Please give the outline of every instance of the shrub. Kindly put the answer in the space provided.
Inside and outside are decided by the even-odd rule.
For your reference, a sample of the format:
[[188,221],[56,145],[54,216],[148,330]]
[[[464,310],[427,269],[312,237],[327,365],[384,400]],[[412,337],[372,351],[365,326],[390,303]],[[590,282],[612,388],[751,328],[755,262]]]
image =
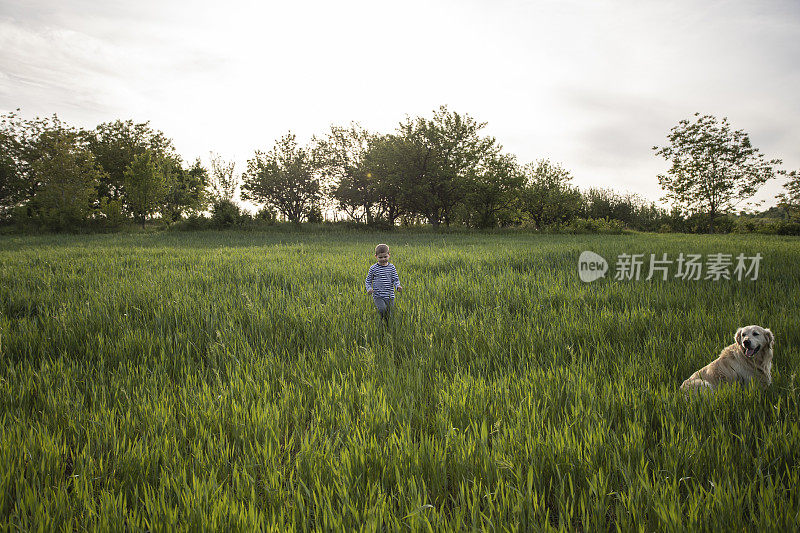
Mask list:
[[[686,231],[694,233],[712,233],[712,227],[711,220],[708,214],[704,213],[697,213],[686,218]],[[713,233],[726,234],[732,232],[736,223],[732,217],[725,215],[719,215],[714,217],[713,226]]]
[[800,235],[800,222],[782,222],[777,224],[776,233],[780,235]]
[[226,228],[236,226],[241,226],[246,218],[250,218],[245,214],[243,214],[241,208],[231,200],[219,200],[213,204],[212,208],[211,223],[213,227],[220,228]]
[[122,202],[118,200],[111,200],[106,197],[102,197],[93,215],[99,226],[105,228],[118,228],[127,220],[123,210]]
[[254,216],[254,220],[270,225],[274,225],[276,223],[277,219],[275,212],[268,207],[265,206],[258,211]]
[[625,230],[623,222],[615,219],[609,219],[605,218],[599,219],[591,219],[577,218],[562,228],[565,233],[581,234],[579,233],[600,234],[622,234]]
[[199,213],[192,213],[183,221],[177,223],[176,225],[179,230],[198,230],[207,229],[210,224],[210,219],[207,217]]
[[309,211],[306,218],[308,222],[313,223],[322,223],[324,219],[321,208],[318,206],[313,206]]
[[735,233],[753,233],[757,231],[762,224],[754,219],[750,218],[740,218],[736,220],[732,231]]
[[26,204],[26,205],[17,206],[12,209],[10,218],[17,230],[22,231],[33,229],[38,225],[34,217],[34,211],[32,207]]

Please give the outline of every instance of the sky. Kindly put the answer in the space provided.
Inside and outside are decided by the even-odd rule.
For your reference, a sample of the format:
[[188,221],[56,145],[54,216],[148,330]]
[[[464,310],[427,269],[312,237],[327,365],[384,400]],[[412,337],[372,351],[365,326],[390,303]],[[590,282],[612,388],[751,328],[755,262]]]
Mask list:
[[[484,130],[524,164],[546,158],[571,171],[579,187],[604,187],[658,201],[663,194],[656,177],[669,167],[651,148],[665,145],[670,128],[697,112],[728,118],[733,129],[744,130],[768,159],[782,159],[785,171],[800,168],[800,0],[535,0],[409,0],[403,3],[352,1],[137,0],[0,0],[0,114],[19,108],[24,119],[55,114],[66,123],[87,128],[118,119],[147,122],[170,137],[184,160],[209,159],[210,151],[235,162],[240,172],[256,150],[265,151],[291,129],[302,143],[353,120],[373,131],[390,134],[406,116],[429,116],[441,105],[487,124]],[[739,208],[773,205],[784,180],[775,180]]]

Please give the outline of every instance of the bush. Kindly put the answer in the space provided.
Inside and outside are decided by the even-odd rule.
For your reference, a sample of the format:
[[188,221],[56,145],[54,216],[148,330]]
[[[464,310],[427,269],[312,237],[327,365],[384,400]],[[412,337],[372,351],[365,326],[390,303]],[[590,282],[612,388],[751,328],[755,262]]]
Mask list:
[[322,223],[324,219],[323,218],[322,209],[318,206],[313,206],[310,210],[306,218],[308,222],[313,223]]
[[101,198],[98,206],[94,212],[94,218],[100,227],[109,229],[118,228],[126,221],[126,217],[123,212],[122,202],[118,200],[111,200],[106,197]]
[[176,224],[177,229],[189,231],[207,229],[210,225],[210,219],[202,214],[196,213],[192,213],[184,220],[177,223]]
[[274,211],[269,208],[265,206],[256,213],[254,217],[254,220],[270,225],[274,225],[277,221],[277,217]]
[[781,222],[776,225],[776,233],[780,235],[800,235],[800,222]]
[[[395,227],[394,225],[384,218],[376,218],[370,224],[365,225],[373,229],[377,229],[383,231],[388,231],[394,229]],[[359,225],[364,226],[364,224],[359,223]]]
[[34,210],[30,205],[15,206],[11,211],[11,220],[18,231],[26,231],[34,229],[38,229],[38,224],[34,217]]
[[[694,233],[712,233],[711,219],[707,213],[697,213],[686,218],[686,231]],[[735,226],[735,221],[732,217],[725,215],[718,215],[714,218],[713,229],[713,233],[724,234],[731,233]]]
[[621,234],[625,232],[624,222],[618,220],[605,218],[599,219],[591,219],[577,218],[560,228],[563,232],[567,233],[580,234],[584,233],[593,234]]
[[243,225],[246,220],[250,218],[247,214],[242,212],[241,208],[231,200],[219,200],[212,205],[211,225],[216,228],[226,228]]
[[759,230],[759,226],[764,225],[753,218],[740,218],[735,221],[733,229],[733,233],[753,233]]

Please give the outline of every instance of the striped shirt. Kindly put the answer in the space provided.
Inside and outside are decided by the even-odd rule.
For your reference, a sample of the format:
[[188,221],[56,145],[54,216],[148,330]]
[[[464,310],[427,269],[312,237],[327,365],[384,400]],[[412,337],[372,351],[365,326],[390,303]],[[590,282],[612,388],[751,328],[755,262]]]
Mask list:
[[365,280],[366,290],[373,289],[373,296],[376,296],[387,299],[394,300],[394,289],[401,284],[395,266],[390,263],[385,266],[375,263],[370,268]]

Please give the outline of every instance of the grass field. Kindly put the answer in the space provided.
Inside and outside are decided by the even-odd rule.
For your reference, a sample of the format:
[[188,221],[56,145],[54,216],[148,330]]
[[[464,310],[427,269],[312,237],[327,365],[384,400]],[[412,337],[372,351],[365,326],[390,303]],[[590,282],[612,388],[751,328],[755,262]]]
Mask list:
[[[507,234],[181,233],[0,238],[0,529],[256,529],[387,530],[496,529],[636,530],[731,529],[788,531],[800,523],[800,413],[795,370],[800,362],[800,239],[749,235],[709,236],[665,235],[577,236]],[[761,271],[756,281],[579,281],[577,263],[582,250],[593,250],[610,260],[623,253],[762,253]],[[737,327],[754,323],[771,328],[777,337],[771,389],[727,387],[712,397],[686,400],[677,387],[732,341]],[[404,286],[391,325],[382,327],[362,286],[377,242],[388,242]]]

